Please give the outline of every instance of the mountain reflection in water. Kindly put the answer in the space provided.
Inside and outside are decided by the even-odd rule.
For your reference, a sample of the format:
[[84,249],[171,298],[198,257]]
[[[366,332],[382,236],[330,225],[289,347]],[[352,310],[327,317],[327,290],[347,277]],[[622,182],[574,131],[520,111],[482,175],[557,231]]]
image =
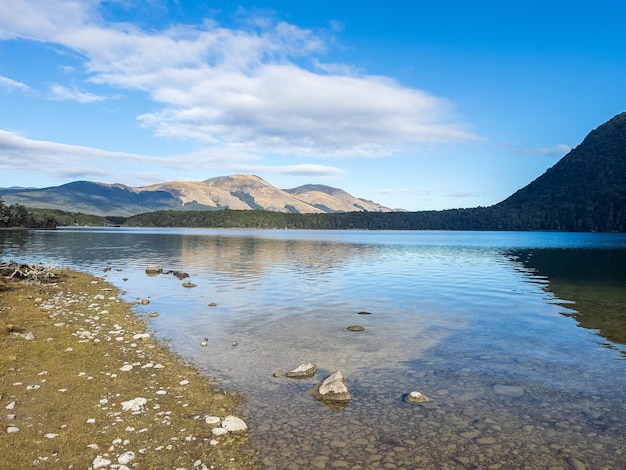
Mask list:
[[[545,289],[551,292],[563,302],[557,302],[566,307],[561,314],[574,318],[582,328],[596,330],[597,334],[613,343],[626,345],[626,251],[607,249],[533,249],[513,252],[526,269],[532,270],[535,275],[548,279]],[[603,346],[615,348],[612,343],[603,343]],[[618,348],[625,356],[626,348]]]

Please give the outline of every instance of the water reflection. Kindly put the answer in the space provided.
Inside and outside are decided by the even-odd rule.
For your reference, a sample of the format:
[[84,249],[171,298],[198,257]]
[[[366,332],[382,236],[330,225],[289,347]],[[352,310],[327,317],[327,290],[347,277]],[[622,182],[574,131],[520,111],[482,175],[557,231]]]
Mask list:
[[[555,294],[565,308],[561,313],[575,319],[581,327],[593,330],[611,343],[602,343],[607,347],[615,347],[611,342],[626,345],[626,250],[557,249],[537,249],[516,252],[520,263],[527,269],[532,270],[534,275],[547,278],[546,289]],[[626,348],[619,348],[625,356]]]
[[262,275],[268,270],[281,269],[287,266],[296,273],[325,273],[340,269],[354,257],[366,256],[373,246],[313,240],[280,240],[265,238],[222,236],[209,237],[203,236],[180,237],[181,243],[179,255],[183,266],[199,270],[209,270],[222,275],[235,278]]

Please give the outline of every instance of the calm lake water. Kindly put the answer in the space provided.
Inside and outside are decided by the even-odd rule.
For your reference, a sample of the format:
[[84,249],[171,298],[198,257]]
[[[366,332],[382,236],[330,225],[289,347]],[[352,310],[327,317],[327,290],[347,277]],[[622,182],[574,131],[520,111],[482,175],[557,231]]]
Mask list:
[[[242,230],[78,229],[24,232],[0,231],[0,259],[68,266],[102,276],[125,291],[125,300],[150,298],[150,305],[135,307],[140,316],[156,310],[161,316],[149,319],[149,327],[158,337],[170,339],[171,348],[217,381],[217,387],[240,391],[248,398],[242,412],[250,426],[250,443],[264,468],[431,468],[626,469],[626,234],[586,234],[482,232],[408,232]],[[308,394],[315,384],[334,370],[342,370],[354,397],[345,408],[331,410]],[[186,272],[197,287],[188,289],[173,275],[146,276],[148,263]],[[283,373],[309,361],[319,366],[315,379],[288,380]],[[432,399],[422,406],[405,402],[403,396],[416,389]],[[363,325],[364,332],[347,331],[348,325]],[[208,347],[199,346],[207,337]]]

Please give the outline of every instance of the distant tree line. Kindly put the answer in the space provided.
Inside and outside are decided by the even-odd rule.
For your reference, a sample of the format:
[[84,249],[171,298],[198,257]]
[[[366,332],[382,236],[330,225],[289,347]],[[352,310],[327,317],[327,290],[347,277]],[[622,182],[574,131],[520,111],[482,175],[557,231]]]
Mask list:
[[30,209],[17,204],[6,206],[0,198],[0,227],[49,228],[80,225],[96,226],[119,225],[144,227],[245,228],[277,229],[380,230],[457,230],[518,231],[626,232],[626,206],[623,195],[617,193],[598,201],[579,204],[572,200],[569,204],[539,204],[513,198],[495,206],[435,211],[405,212],[355,212],[308,214],[287,213],[259,210],[180,211],[169,210],[149,212],[127,218],[121,217],[107,217],[45,209]]
[[125,226],[159,227],[245,228],[298,229],[334,229],[393,230],[454,230],[519,231],[581,231],[622,232],[626,231],[624,212],[626,207],[617,199],[612,203],[595,204],[588,208],[574,205],[562,207],[549,207],[536,210],[526,207],[521,208],[505,205],[436,211],[404,212],[360,212],[305,214],[283,213],[257,210],[253,211],[241,210],[203,211],[159,211],[141,214],[126,219]]
[[57,226],[57,221],[54,217],[47,215],[36,216],[28,209],[24,206],[18,204],[6,205],[2,199],[0,199],[0,227],[43,228],[53,228]]

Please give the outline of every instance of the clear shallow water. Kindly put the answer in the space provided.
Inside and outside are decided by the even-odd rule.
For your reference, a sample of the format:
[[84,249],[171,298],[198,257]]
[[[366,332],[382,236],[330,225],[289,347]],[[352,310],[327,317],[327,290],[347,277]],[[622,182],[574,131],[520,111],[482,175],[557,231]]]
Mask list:
[[[581,461],[589,468],[624,468],[626,365],[620,319],[626,314],[626,250],[624,234],[572,234],[484,232],[402,232],[96,229],[70,229],[45,232],[0,232],[1,258],[33,263],[68,265],[102,276],[125,290],[127,299],[150,298],[150,305],[136,308],[139,314],[160,313],[149,325],[177,352],[218,381],[219,386],[244,392],[251,443],[265,468],[489,468],[568,468]],[[309,390],[328,373],[339,369],[346,375],[354,399],[343,410],[331,410],[310,397]],[[272,375],[277,369],[285,372],[305,362],[315,362],[320,370],[314,379],[297,381]],[[147,263],[187,272],[197,287],[188,290],[172,275],[146,276]],[[407,404],[402,397],[416,389],[433,399],[426,406]],[[515,387],[521,397],[499,394],[502,385]],[[349,332],[347,325],[362,324],[363,332]],[[199,346],[208,337],[208,348]]]

